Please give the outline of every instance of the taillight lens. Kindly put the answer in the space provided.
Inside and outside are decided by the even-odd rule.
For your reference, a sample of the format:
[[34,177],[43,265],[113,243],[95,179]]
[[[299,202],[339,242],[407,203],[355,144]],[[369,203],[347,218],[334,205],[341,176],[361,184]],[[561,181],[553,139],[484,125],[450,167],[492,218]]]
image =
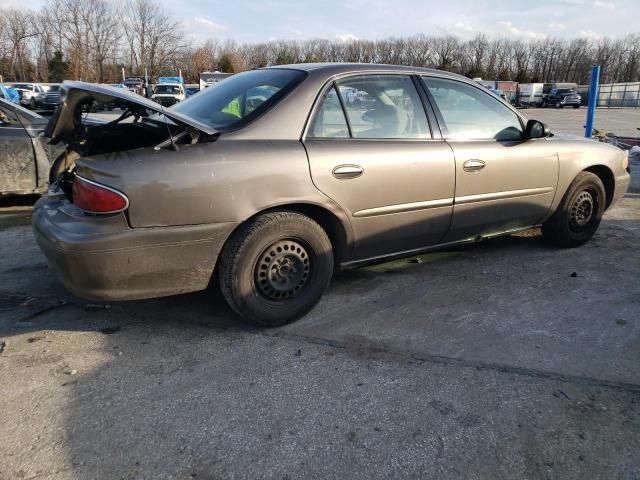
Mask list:
[[73,203],[79,208],[87,212],[99,214],[114,213],[122,211],[127,208],[129,203],[127,197],[123,194],[111,188],[88,180],[76,175],[72,188],[72,193]]

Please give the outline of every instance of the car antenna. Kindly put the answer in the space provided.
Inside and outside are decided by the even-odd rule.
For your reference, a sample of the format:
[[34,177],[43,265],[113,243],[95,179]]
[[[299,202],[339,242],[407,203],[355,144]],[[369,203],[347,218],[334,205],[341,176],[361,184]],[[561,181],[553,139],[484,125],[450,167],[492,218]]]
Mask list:
[[179,149],[175,142],[173,137],[167,120],[167,116],[165,115],[164,108],[162,104],[163,103],[159,103],[161,110],[162,115],[164,119],[165,125],[167,129],[169,135],[169,139],[175,151],[178,151]]

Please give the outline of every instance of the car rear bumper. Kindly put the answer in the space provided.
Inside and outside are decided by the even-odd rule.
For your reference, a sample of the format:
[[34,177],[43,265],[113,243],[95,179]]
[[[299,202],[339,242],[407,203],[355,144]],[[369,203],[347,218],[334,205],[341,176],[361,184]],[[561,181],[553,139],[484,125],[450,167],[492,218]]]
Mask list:
[[130,300],[165,296],[205,289],[209,282],[219,253],[226,239],[236,225],[235,223],[224,223],[175,227],[129,228],[123,213],[107,217],[86,215],[66,200],[50,199],[44,197],[34,207],[32,223],[35,237],[49,264],[66,288],[80,297],[96,300]]

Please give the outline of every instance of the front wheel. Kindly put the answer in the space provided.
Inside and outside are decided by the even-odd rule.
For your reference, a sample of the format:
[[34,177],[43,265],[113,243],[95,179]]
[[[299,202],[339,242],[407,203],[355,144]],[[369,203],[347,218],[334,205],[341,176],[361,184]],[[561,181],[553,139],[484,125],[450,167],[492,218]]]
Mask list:
[[580,246],[589,240],[596,231],[600,223],[605,209],[606,197],[604,185],[598,176],[590,172],[580,172],[568,189],[555,213],[543,224],[542,229],[543,239],[556,246],[568,248]]
[[278,211],[260,215],[240,227],[232,236],[223,249],[218,266],[218,277],[222,293],[229,305],[243,318],[264,326],[276,326],[285,324],[300,318],[316,305],[329,285],[333,272],[333,254],[331,242],[322,227],[311,218],[293,211]]
[[573,108],[575,109],[579,109],[580,107],[580,105],[574,105]]

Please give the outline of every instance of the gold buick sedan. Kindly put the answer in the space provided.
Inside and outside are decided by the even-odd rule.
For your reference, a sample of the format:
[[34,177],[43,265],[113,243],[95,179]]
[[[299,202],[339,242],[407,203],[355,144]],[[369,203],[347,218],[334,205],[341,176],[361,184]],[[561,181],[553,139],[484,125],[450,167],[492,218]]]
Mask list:
[[[447,72],[402,66],[362,64],[306,64],[266,68],[237,74],[169,108],[124,90],[77,82],[66,82],[64,102],[47,127],[47,137],[67,145],[67,165],[33,212],[33,227],[38,243],[65,287],[82,297],[104,300],[140,299],[203,290],[215,279],[232,309],[247,320],[270,326],[293,322],[315,306],[327,288],[334,271],[394,257],[471,242],[541,225],[544,239],[560,247],[576,247],[588,241],[597,230],[604,211],[624,195],[630,182],[627,154],[615,147],[583,138],[554,135],[542,122],[525,119],[518,111],[471,80]],[[82,125],[82,112],[93,102],[115,102],[124,108],[119,118],[104,125]]]

